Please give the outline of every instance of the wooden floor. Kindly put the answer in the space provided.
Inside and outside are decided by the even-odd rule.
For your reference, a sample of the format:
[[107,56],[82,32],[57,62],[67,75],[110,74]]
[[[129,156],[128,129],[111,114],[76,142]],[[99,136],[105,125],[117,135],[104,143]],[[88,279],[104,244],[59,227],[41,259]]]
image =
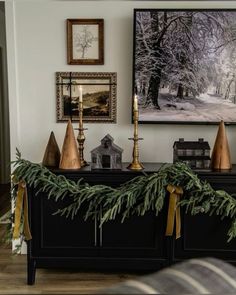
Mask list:
[[123,274],[114,274],[110,273],[106,274],[100,273],[87,273],[75,271],[55,270],[38,269],[36,275],[36,282],[34,286],[28,286],[26,283],[26,255],[12,255],[10,249],[0,249],[0,294],[93,294],[106,287],[129,278],[133,278],[135,275]]

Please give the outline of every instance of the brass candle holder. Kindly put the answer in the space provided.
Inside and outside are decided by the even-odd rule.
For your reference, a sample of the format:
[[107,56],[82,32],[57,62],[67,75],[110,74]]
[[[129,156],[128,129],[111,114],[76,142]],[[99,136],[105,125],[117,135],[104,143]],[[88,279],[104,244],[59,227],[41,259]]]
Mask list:
[[133,140],[134,144],[133,149],[133,160],[129,165],[127,168],[127,169],[134,170],[140,170],[144,169],[144,167],[139,161],[139,154],[138,141],[144,139],[138,137],[138,110],[134,110],[133,112],[134,128],[134,136],[133,138],[129,138],[129,140]]
[[77,139],[79,147],[79,151],[80,157],[81,167],[87,166],[89,165],[84,159],[84,153],[83,155],[84,149],[84,145],[85,139],[84,130],[87,130],[87,128],[83,128],[83,102],[81,101],[79,101],[79,128],[77,130],[79,130]]

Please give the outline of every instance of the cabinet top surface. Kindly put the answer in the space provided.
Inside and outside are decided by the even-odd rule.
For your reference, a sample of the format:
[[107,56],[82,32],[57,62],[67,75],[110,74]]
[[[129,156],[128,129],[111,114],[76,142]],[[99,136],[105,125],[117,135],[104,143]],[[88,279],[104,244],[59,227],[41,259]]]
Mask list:
[[[66,174],[64,175],[71,174],[125,174],[135,174],[152,173],[156,172],[162,167],[166,165],[171,165],[171,163],[142,163],[144,167],[144,169],[138,171],[126,169],[129,164],[130,163],[122,163],[122,169],[117,170],[111,169],[91,169],[91,165],[87,166],[80,169],[73,170],[69,169],[68,170],[62,169],[56,169],[54,168],[50,169],[53,173],[58,174]],[[231,170],[227,170],[215,171],[209,169],[201,170],[192,170],[199,174],[216,175],[226,175],[231,176],[236,175],[236,164],[233,164]]]

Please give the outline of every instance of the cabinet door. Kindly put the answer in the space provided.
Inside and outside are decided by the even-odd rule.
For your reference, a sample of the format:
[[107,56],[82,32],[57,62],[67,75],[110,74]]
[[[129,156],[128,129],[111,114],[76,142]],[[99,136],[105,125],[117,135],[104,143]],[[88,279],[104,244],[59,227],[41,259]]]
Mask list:
[[230,226],[231,222],[229,219],[222,220],[217,216],[210,216],[202,214],[200,215],[193,216],[189,215],[183,215],[182,220],[183,220],[182,237],[175,242],[176,245],[175,250],[175,260],[184,259],[195,257],[199,257],[210,256],[228,260],[232,262],[236,262],[236,241],[235,239],[228,243],[227,240],[228,239],[227,232]]
[[[223,221],[219,216],[210,216],[207,214],[200,214],[192,217],[190,214],[185,215],[183,211],[182,218],[182,237],[175,242],[175,260],[188,259],[186,258],[209,256],[217,257],[223,259],[236,263],[236,239],[235,239],[228,243],[227,240],[228,238],[227,233],[231,225],[232,220],[226,217]],[[218,177],[212,177],[207,179],[215,189],[223,189],[230,193],[236,193],[236,180],[229,177],[223,177],[219,175]]]
[[[117,217],[114,221],[110,221],[103,224],[101,229],[98,224],[97,230],[98,234],[98,244],[100,247],[99,252],[102,257],[131,257],[135,258],[136,257],[159,258],[166,259],[165,233],[166,213],[161,212],[157,218],[153,212],[149,212],[143,216],[135,216],[127,218],[122,224],[121,222],[121,218]],[[85,175],[83,178],[91,184],[103,184],[115,187],[137,176],[136,174],[124,173],[120,172],[115,174],[111,172],[104,171],[100,174],[95,174],[92,178]],[[164,210],[166,212],[166,204]]]
[[99,238],[100,250],[100,255],[107,257],[111,256],[116,257],[132,257],[161,258],[165,259],[166,257],[165,236],[163,220],[163,214],[161,214],[157,218],[153,212],[149,212],[142,216],[133,216],[128,218],[121,224],[121,218],[116,218],[114,221],[110,221],[104,224],[100,230]]
[[82,257],[87,255],[92,256],[97,256],[97,239],[96,234],[97,228],[96,223],[92,220],[84,222],[84,214],[85,210],[81,209],[80,215],[77,215],[72,221],[71,217],[66,218],[65,216],[54,215],[58,208],[64,208],[68,203],[66,198],[62,201],[57,202],[48,199],[46,195],[42,193],[36,196],[32,193],[30,197],[30,214],[32,234],[33,238],[32,243],[32,252],[33,256],[68,257]]

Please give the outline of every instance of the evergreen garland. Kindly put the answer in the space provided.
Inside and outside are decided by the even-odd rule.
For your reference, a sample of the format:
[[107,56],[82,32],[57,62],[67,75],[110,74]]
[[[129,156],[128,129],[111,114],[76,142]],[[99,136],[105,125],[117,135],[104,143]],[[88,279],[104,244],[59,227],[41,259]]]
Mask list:
[[[70,204],[66,207],[59,210],[54,213],[67,217],[74,218],[83,204],[87,205],[87,210],[85,218],[99,218],[98,210],[101,214],[100,225],[110,220],[114,220],[119,214],[122,218],[122,222],[130,216],[135,215],[141,216],[150,210],[154,211],[157,216],[162,209],[167,194],[166,189],[168,184],[183,187],[184,193],[179,205],[186,208],[186,213],[189,212],[193,215],[200,213],[220,215],[222,219],[228,217],[233,221],[228,232],[229,241],[236,236],[236,200],[233,195],[221,190],[214,190],[208,182],[200,180],[196,174],[185,164],[180,162],[169,165],[163,165],[158,172],[148,175],[139,176],[123,184],[116,188],[104,185],[95,185],[91,186],[82,179],[77,182],[68,179],[62,175],[58,176],[39,164],[32,163],[21,158],[19,151],[17,151],[17,159],[14,163],[15,168],[13,175],[15,181],[24,180],[30,186],[34,187],[37,193],[42,192],[47,193],[48,198],[52,198],[56,201],[61,200],[65,198],[70,199]],[[12,197],[15,198],[16,192],[14,185]]]

